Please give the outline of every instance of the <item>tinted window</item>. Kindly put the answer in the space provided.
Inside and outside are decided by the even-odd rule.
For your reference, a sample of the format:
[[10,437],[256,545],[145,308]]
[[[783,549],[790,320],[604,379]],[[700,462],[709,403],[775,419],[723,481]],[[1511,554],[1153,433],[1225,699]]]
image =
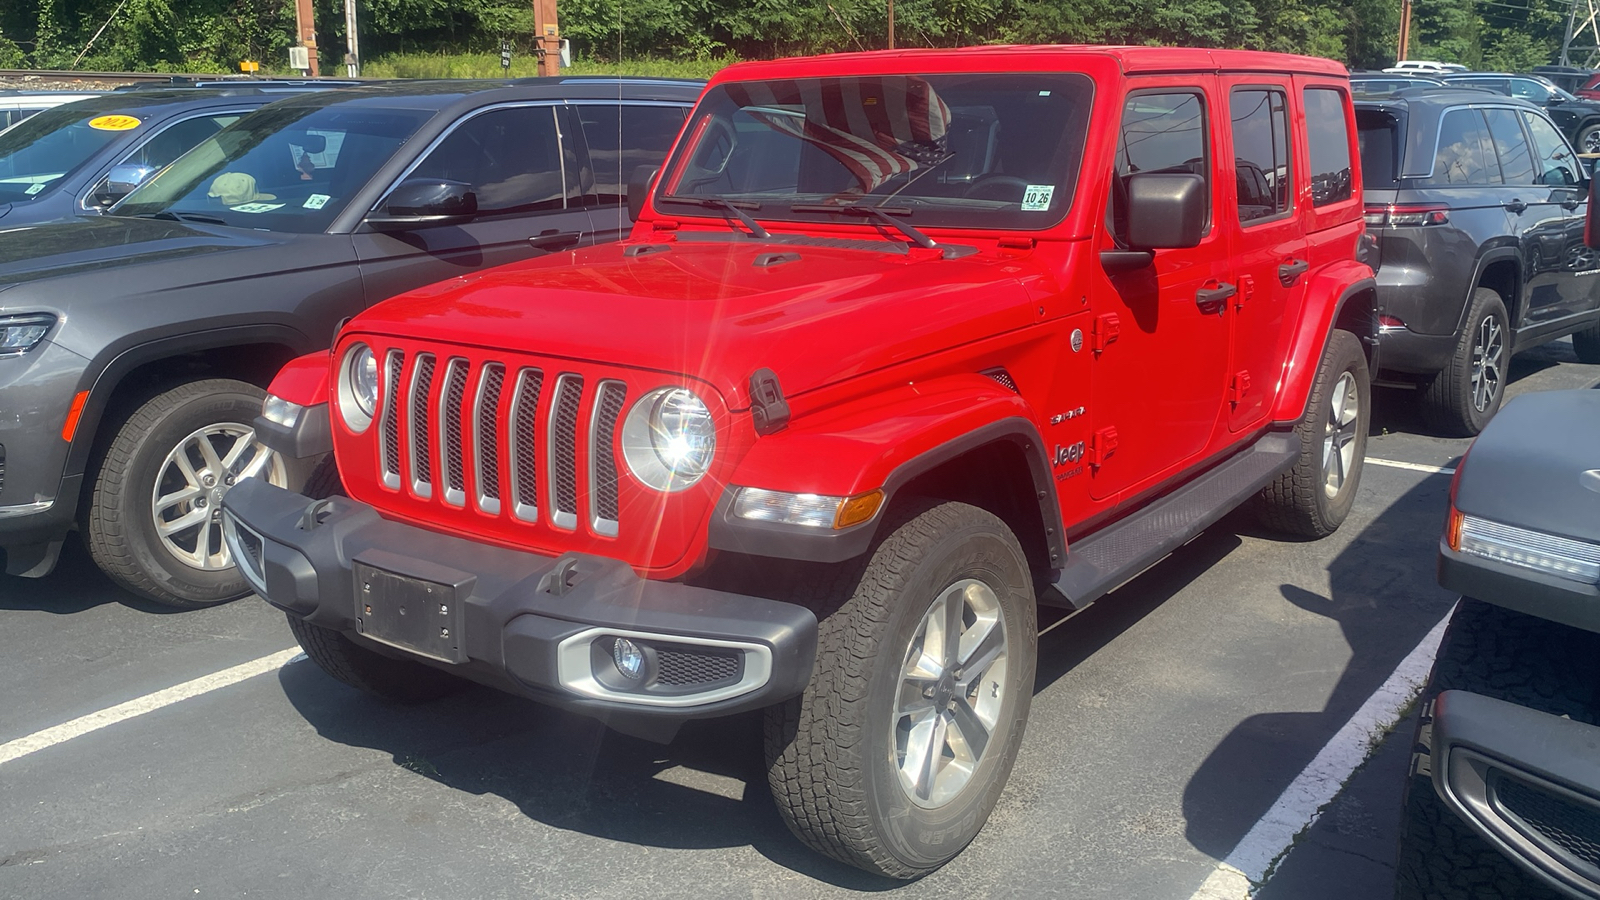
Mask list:
[[1490,137],[1480,112],[1475,109],[1462,108],[1448,111],[1441,120],[1431,177],[1420,180],[1423,184],[1441,186],[1500,184],[1501,176]]
[[1516,113],[1505,108],[1490,108],[1482,111],[1486,119],[1494,148],[1499,162],[1505,184],[1526,185],[1535,183],[1533,164],[1526,138]]
[[583,130],[593,171],[593,183],[588,202],[616,206],[626,201],[627,184],[636,168],[660,164],[681,127],[687,110],[679,107],[639,106],[575,105],[574,109]]
[[1239,220],[1245,222],[1287,212],[1292,181],[1288,158],[1286,94],[1278,90],[1236,89],[1231,93],[1230,114],[1232,125]]
[[1507,79],[1481,78],[1451,78],[1448,83],[1452,85],[1461,85],[1490,90],[1505,94],[1510,94],[1510,87]]
[[1555,94],[1551,89],[1544,85],[1531,79],[1511,79],[1509,83],[1509,89],[1512,96],[1526,99],[1538,103],[1544,103],[1554,98]]
[[1151,172],[1196,174],[1207,180],[1208,186],[1204,193],[1209,211],[1211,192],[1209,186],[1210,164],[1205,107],[1200,95],[1186,92],[1134,94],[1125,102],[1121,136],[1118,142],[1115,163],[1117,176],[1112,193],[1113,233],[1120,238],[1126,235],[1126,180],[1133,174]]
[[172,125],[142,145],[121,161],[160,168],[169,164],[204,140],[240,118],[240,114],[225,114],[192,118]]
[[[552,106],[495,109],[467,119],[430,153],[408,178],[448,179],[470,184],[477,193],[479,213],[511,213],[565,208],[568,190],[561,163],[561,150]],[[570,187],[575,197],[579,185],[574,182]]]
[[103,124],[104,113],[84,113],[68,105],[36,114],[0,134],[0,203],[19,203],[32,200],[81,166],[103,148],[129,132],[92,127],[90,121]]
[[1544,185],[1575,185],[1581,182],[1581,169],[1573,152],[1559,132],[1543,117],[1530,113],[1523,113],[1530,134],[1537,163],[1535,180]]
[[1330,89],[1307,89],[1304,97],[1310,158],[1313,207],[1351,199],[1353,191],[1348,126],[1345,114],[1345,100],[1342,92]]
[[1396,182],[1399,147],[1398,123],[1395,117],[1386,111],[1371,109],[1357,109],[1355,113],[1358,132],[1358,138],[1364,185],[1368,188],[1393,186]]

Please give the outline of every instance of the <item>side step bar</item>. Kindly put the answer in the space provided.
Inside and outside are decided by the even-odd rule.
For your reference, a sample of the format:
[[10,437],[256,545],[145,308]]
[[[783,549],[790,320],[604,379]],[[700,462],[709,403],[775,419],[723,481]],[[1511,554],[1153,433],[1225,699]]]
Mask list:
[[1300,448],[1298,439],[1290,431],[1265,435],[1254,445],[1189,483],[1126,518],[1069,545],[1067,562],[1053,583],[1039,584],[1038,601],[1043,604],[1079,610],[1148,569],[1252,496],[1294,464]]

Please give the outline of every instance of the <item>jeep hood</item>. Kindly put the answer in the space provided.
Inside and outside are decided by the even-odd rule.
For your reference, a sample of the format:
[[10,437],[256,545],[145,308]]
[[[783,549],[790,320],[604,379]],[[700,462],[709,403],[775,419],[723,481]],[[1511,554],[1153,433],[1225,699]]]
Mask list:
[[1509,401],[1472,445],[1461,471],[1455,499],[1456,507],[1463,513],[1507,524],[1592,543],[1600,543],[1600,390],[1568,390],[1526,394]]
[[1038,318],[1024,283],[1040,274],[1027,260],[980,255],[948,260],[885,241],[881,251],[867,242],[784,243],[734,239],[723,241],[686,240],[660,245],[610,244],[510,265],[408,292],[370,309],[352,322],[352,330],[491,348],[503,348],[681,374],[710,382],[732,410],[745,409],[749,375],[760,368],[772,368],[789,396],[944,349],[1027,326]]

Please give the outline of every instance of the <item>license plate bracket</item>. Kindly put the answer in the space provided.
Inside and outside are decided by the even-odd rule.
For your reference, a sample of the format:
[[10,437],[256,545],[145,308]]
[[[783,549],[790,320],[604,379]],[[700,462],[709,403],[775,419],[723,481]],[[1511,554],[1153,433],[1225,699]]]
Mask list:
[[430,581],[389,571],[357,560],[353,567],[357,630],[369,639],[432,659],[453,663],[466,662],[463,606],[455,585]]

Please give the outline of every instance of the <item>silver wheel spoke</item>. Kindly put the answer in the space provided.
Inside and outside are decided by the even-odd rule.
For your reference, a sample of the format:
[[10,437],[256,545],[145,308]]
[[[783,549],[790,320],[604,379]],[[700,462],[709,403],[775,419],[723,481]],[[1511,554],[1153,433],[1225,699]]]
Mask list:
[[150,497],[152,519],[159,539],[169,553],[182,563],[208,572],[230,568],[232,560],[220,532],[221,499],[239,477],[259,477],[281,487],[287,483],[283,460],[256,440],[253,428],[245,424],[222,422],[202,427],[175,445],[160,467]]
[[275,452],[256,444],[255,448],[256,452],[247,465],[238,472],[238,478],[257,477],[274,461]]
[[208,471],[214,478],[219,478],[226,469],[217,453],[208,433],[203,433],[192,438],[204,459]]
[[960,662],[961,675],[956,678],[956,684],[965,687],[983,675],[994,662],[1005,652],[1006,645],[1003,627],[999,622],[991,622],[988,629],[983,635],[981,641]]
[[254,446],[255,442],[253,431],[236,436],[232,445],[221,458],[221,464],[224,471],[231,472],[235,471],[240,457]]
[[204,566],[210,561],[211,551],[212,525],[208,517],[198,530],[194,558]]
[[934,780],[937,776],[947,738],[948,719],[943,714],[935,714],[921,728],[926,732],[919,741],[921,752],[918,757],[915,772],[916,795],[923,800],[930,799]]
[[196,508],[175,519],[158,523],[158,532],[164,536],[169,536],[207,521],[209,517],[209,511],[203,508]]
[[907,677],[901,684],[900,695],[897,705],[897,717],[911,716],[915,717],[933,709],[933,700],[925,694],[926,689],[935,685],[937,680],[915,680]]
[[155,510],[158,517],[175,506],[191,501],[205,492],[199,487],[192,484],[182,489],[159,497],[155,502]]
[[952,724],[973,760],[980,758],[986,748],[990,734],[989,730],[983,723],[968,702],[966,697],[957,697],[951,710]]

